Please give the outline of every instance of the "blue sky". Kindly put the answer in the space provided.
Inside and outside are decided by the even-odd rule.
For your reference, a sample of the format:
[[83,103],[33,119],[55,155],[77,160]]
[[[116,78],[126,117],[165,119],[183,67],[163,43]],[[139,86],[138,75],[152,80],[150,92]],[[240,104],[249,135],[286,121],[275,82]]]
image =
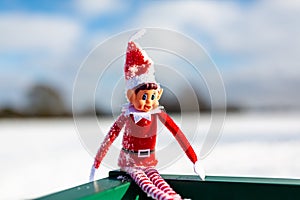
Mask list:
[[219,68],[225,84],[228,102],[248,107],[285,106],[300,107],[300,95],[297,89],[300,82],[300,70],[298,58],[300,51],[300,42],[298,38],[300,34],[300,4],[295,1],[252,1],[248,4],[243,1],[127,1],[116,0],[86,1],[82,0],[68,1],[5,1],[0,1],[0,106],[7,105],[22,107],[26,103],[22,100],[32,85],[41,82],[45,82],[59,89],[65,96],[66,102],[70,105],[73,84],[76,73],[81,63],[91,50],[97,45],[113,35],[132,29],[144,27],[159,27],[178,31],[194,39],[203,46]]

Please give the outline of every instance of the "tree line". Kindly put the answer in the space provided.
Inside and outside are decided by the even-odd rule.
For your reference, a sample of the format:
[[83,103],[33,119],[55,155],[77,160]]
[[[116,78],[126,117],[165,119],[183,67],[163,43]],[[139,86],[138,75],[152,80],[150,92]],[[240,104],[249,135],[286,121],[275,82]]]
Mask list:
[[[37,84],[30,88],[25,97],[26,106],[22,109],[17,109],[13,107],[7,106],[0,108],[0,118],[4,118],[15,117],[19,118],[34,117],[72,117],[72,111],[66,108],[65,102],[61,94],[58,90],[53,87],[49,85],[41,84]],[[169,112],[181,112],[181,106],[176,97],[169,91],[165,90],[164,94],[160,102],[165,108]],[[210,112],[210,104],[202,98],[200,94],[196,94],[196,99],[199,104],[195,106],[202,112]],[[99,106],[96,110],[91,108],[84,111],[82,111],[82,116],[87,116],[91,115],[104,116],[110,114],[105,112]],[[185,98],[185,111],[192,112],[195,107],[191,101],[188,94],[184,94],[185,90],[184,89],[182,94]],[[226,110],[233,111],[239,111],[238,107],[230,107]]]

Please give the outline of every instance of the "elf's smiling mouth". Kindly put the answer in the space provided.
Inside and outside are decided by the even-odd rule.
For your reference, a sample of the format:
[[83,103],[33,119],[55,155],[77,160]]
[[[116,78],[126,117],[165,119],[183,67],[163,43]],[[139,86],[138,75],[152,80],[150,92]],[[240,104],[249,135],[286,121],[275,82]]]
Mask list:
[[152,106],[146,106],[145,104],[144,109],[146,111],[147,111],[151,110]]

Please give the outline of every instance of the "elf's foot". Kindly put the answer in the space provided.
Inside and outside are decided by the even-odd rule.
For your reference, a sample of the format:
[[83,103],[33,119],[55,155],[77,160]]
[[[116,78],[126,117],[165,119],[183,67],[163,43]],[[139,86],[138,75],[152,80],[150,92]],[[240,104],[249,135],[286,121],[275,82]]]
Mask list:
[[171,196],[173,196],[173,200],[182,200],[181,196],[178,194],[174,195]]

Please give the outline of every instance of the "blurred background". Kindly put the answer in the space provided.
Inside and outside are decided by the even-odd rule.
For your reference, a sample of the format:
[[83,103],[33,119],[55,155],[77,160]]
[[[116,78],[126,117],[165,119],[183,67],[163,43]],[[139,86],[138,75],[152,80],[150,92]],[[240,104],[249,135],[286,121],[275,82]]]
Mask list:
[[[228,113],[221,140],[214,152],[205,161],[210,174],[285,177],[300,178],[299,170],[300,164],[296,157],[300,152],[300,113],[300,68],[299,64],[300,46],[300,21],[300,3],[296,1],[203,1],[150,1],[90,0],[42,1],[1,0],[0,5],[0,153],[1,170],[0,175],[1,198],[10,199],[31,198],[50,193],[86,182],[93,159],[80,144],[72,119],[72,92],[76,74],[82,62],[93,48],[110,37],[124,31],[146,27],[156,27],[178,31],[190,37],[203,46],[218,68],[223,79],[226,91]],[[199,92],[198,99],[202,112],[210,110],[209,102]],[[182,162],[166,170],[170,173],[191,173],[191,171],[179,171],[183,168]],[[99,116],[110,114],[105,104],[99,104],[96,109]],[[83,101],[82,116],[93,114],[93,108],[85,106]],[[104,177],[109,169],[104,167],[99,177]],[[107,120],[107,128],[113,122]],[[168,99],[169,104],[178,105]]]

